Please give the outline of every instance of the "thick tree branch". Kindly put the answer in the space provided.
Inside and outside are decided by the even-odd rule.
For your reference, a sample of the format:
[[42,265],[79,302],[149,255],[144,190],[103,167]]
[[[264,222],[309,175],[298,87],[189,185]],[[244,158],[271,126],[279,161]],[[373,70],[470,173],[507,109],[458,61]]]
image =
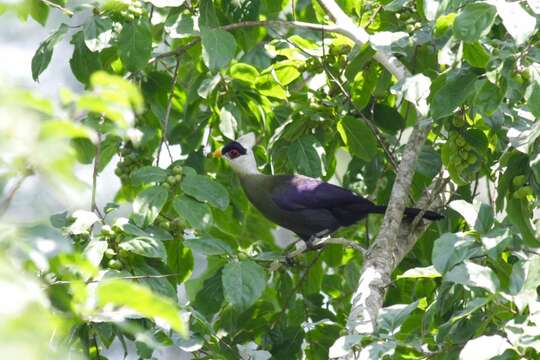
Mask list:
[[[387,286],[391,283],[391,273],[411,248],[422,231],[424,231],[427,225],[418,226],[413,229],[410,223],[402,222],[403,215],[416,166],[418,156],[431,127],[431,121],[419,117],[407,144],[401,161],[399,165],[388,206],[379,234],[365,257],[363,269],[356,292],[352,298],[352,308],[348,318],[347,327],[350,334],[370,333],[374,331],[378,314],[383,304]],[[358,44],[363,45],[369,41],[369,35],[364,29],[358,26],[343,11],[334,0],[318,0],[334,20],[336,25],[340,28],[339,32],[351,38]],[[389,53],[377,51],[374,58],[400,81],[411,75],[407,69],[396,57]]]

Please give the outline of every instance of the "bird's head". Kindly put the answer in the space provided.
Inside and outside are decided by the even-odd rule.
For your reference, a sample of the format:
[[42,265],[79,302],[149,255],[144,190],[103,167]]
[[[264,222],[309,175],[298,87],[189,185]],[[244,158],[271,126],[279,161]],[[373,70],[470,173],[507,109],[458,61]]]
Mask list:
[[231,166],[236,173],[241,174],[255,174],[259,173],[254,155],[252,149],[255,144],[255,135],[252,133],[247,133],[239,138],[235,141],[231,141],[222,148],[217,150],[213,154],[214,157],[223,157]]

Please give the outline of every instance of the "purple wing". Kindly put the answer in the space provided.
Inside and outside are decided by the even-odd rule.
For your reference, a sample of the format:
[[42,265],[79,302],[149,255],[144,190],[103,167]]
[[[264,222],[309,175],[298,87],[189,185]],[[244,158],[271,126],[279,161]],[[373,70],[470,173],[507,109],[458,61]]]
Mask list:
[[307,209],[325,209],[342,208],[349,205],[366,206],[373,205],[370,201],[361,197],[346,189],[312,178],[301,176],[278,176],[276,185],[272,191],[272,199],[282,209],[291,211]]

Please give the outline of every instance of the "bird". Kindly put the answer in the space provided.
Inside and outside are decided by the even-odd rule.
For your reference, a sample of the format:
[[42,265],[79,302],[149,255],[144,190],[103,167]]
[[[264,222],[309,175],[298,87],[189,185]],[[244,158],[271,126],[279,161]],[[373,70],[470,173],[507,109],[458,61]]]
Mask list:
[[[384,214],[387,207],[383,205],[377,205],[368,199],[342,187],[313,178],[301,175],[264,175],[258,169],[255,157],[252,149],[255,144],[255,137],[254,133],[248,133],[213,152],[214,158],[224,158],[230,165],[239,178],[242,187],[247,197],[254,207],[260,211],[264,216],[274,223],[293,232],[308,244],[315,239],[331,235],[341,228],[351,226],[370,214]],[[438,220],[444,218],[441,214],[429,210],[424,212],[423,219]],[[422,211],[417,208],[406,208],[404,212],[406,217],[413,218]]]

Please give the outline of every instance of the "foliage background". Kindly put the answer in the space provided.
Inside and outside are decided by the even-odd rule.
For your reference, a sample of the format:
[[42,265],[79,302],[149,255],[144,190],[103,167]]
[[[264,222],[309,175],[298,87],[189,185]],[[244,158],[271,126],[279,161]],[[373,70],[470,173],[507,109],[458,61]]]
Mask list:
[[[119,357],[107,351],[113,342],[133,356],[162,358],[165,351],[184,351],[197,358],[314,359],[343,356],[352,349],[359,358],[463,359],[538,358],[538,215],[536,209],[540,179],[538,169],[538,117],[540,113],[540,73],[537,26],[538,2],[401,1],[381,2],[339,1],[341,8],[372,35],[364,47],[328,28],[309,24],[332,24],[320,3],[309,1],[199,1],[166,0],[90,3],[33,0],[0,4],[2,14],[46,25],[51,12],[59,13],[61,22],[36,50],[27,73],[36,81],[56,81],[47,77],[51,57],[63,43],[74,47],[63,61],[78,84],[43,97],[14,85],[0,89],[0,217],[0,283],[3,292],[0,353],[7,358]],[[430,226],[394,272],[374,333],[353,333],[346,324],[364,261],[358,251],[335,245],[299,257],[295,266],[279,266],[283,252],[272,236],[273,227],[249,205],[230,169],[206,153],[250,130],[258,134],[257,159],[264,173],[295,172],[339,183],[381,203],[388,202],[397,167],[418,115],[428,115],[431,128],[418,159],[409,197],[416,201],[429,184],[445,210],[446,219]],[[382,217],[375,216],[339,234],[368,248],[378,232]],[[413,75],[401,81],[372,58],[376,50],[394,54]],[[40,218],[30,215],[49,197],[68,210]],[[19,189],[33,182],[39,193],[22,207],[15,207]]]

